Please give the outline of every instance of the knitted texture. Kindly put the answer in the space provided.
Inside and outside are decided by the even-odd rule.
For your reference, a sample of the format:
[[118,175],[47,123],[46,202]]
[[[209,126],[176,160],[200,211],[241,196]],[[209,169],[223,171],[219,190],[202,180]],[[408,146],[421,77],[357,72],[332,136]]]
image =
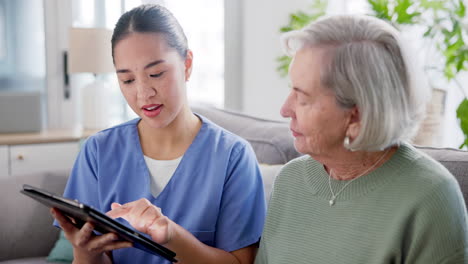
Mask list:
[[[468,245],[467,214],[465,204],[457,181],[444,167],[426,155],[404,143],[387,162],[377,169],[357,179],[346,187],[337,198],[334,206],[328,205],[331,198],[327,173],[322,165],[308,156],[299,157],[285,165],[276,180],[269,206],[267,218],[256,263],[280,264],[289,263],[345,263],[349,264],[380,263],[468,263]],[[339,190],[345,185],[346,181],[331,180],[333,190]]]

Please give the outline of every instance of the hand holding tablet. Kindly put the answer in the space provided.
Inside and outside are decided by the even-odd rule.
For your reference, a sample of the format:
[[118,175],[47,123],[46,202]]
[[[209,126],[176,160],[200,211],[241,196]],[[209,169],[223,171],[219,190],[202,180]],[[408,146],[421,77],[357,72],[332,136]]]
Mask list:
[[[145,236],[137,231],[130,228],[116,221],[110,217],[98,211],[91,207],[77,201],[71,200],[35,187],[27,185],[23,185],[22,193],[32,198],[49,207],[58,209],[60,213],[69,218],[71,223],[80,229],[86,222],[91,222],[95,230],[103,234],[111,232],[117,234],[119,238],[132,243],[134,247],[162,257],[172,262],[178,262],[175,258],[175,253]],[[120,217],[116,214],[125,214],[125,210],[118,210],[115,214],[115,210],[108,212],[114,217]]]

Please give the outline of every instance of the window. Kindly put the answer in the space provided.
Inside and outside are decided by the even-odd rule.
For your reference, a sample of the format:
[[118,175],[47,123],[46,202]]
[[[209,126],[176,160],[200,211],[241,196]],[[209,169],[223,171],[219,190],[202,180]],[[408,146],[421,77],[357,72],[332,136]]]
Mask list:
[[[0,94],[13,94],[19,96],[22,94],[37,97],[40,101],[36,110],[32,108],[25,110],[25,113],[34,113],[34,119],[38,118],[42,120],[42,125],[45,124],[46,118],[46,58],[44,32],[44,19],[43,15],[44,7],[42,0],[19,0],[17,1],[0,1]],[[18,109],[12,109],[12,111],[24,111],[19,106]]]
[[200,0],[194,1],[176,0],[166,1],[166,7],[173,12],[181,25],[188,39],[189,48],[194,52],[194,64],[191,78],[187,84],[188,94],[189,101],[209,103],[216,106],[221,107],[224,105],[224,18],[224,1],[216,0]]

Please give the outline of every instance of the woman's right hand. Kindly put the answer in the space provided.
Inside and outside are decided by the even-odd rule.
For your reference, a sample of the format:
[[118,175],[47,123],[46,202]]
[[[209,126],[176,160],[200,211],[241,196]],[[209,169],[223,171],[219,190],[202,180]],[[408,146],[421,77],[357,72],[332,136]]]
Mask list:
[[97,236],[93,234],[94,226],[89,222],[86,223],[79,229],[73,225],[67,217],[62,214],[59,210],[52,208],[51,213],[60,225],[65,234],[65,236],[71,243],[73,247],[74,261],[73,263],[112,263],[110,256],[106,252],[117,249],[131,247],[132,243],[125,241],[117,241],[118,237],[115,233],[108,233],[103,235]]

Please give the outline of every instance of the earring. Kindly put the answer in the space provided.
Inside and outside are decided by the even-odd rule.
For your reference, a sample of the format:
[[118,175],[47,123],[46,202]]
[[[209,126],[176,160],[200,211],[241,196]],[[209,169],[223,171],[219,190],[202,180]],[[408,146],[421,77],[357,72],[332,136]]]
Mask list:
[[351,148],[350,145],[350,140],[349,136],[345,136],[343,143],[344,147],[350,151],[356,151],[356,149]]
[[348,148],[350,143],[350,140],[348,136],[345,136],[344,141],[343,143],[346,148]]

